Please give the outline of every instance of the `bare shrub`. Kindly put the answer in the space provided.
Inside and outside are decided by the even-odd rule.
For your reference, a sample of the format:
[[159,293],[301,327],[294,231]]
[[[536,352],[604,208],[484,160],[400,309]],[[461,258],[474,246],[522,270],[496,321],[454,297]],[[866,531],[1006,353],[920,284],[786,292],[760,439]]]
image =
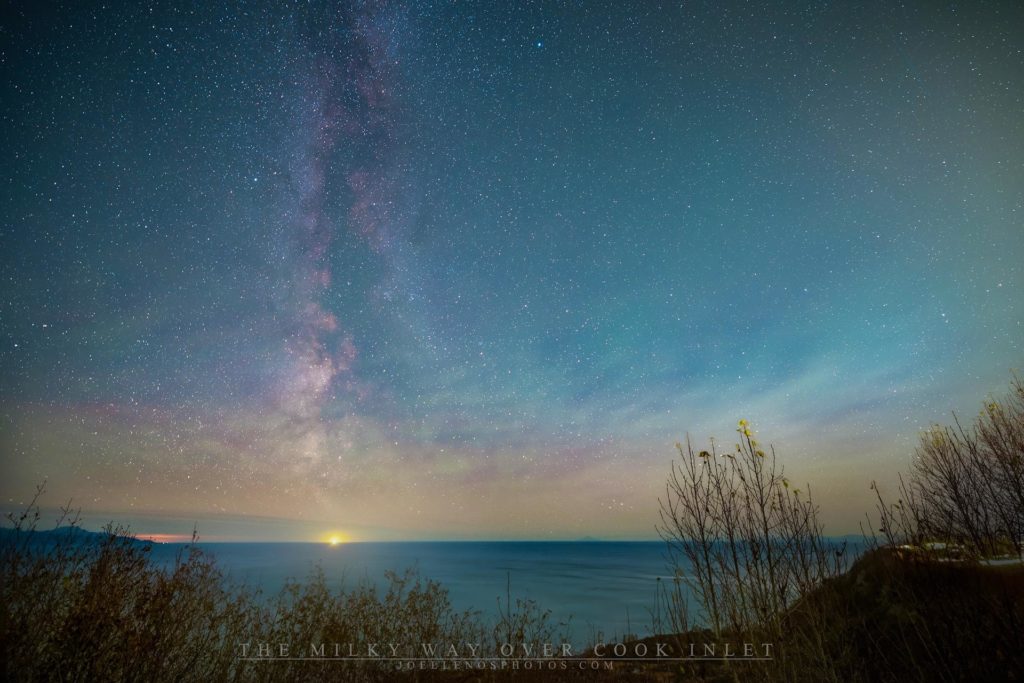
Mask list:
[[492,638],[488,652],[491,656],[502,656],[502,648],[506,647],[517,656],[539,656],[545,644],[569,642],[568,623],[557,623],[552,620],[551,610],[543,609],[535,600],[518,598],[513,599],[511,589],[511,574],[507,577],[506,597],[504,603],[498,598],[498,618],[491,631]]
[[25,513],[8,518],[14,528],[5,532],[0,549],[0,602],[3,606],[0,639],[8,680],[213,680],[225,678],[236,666],[232,649],[218,647],[251,628],[251,604],[245,592],[230,593],[214,563],[193,545],[180,554],[169,568],[157,568],[148,558],[149,546],[135,540],[124,528],[108,526],[102,539],[83,539],[76,515],[64,508],[54,534],[41,537],[35,533],[40,516],[36,502],[41,489]]
[[1015,375],[1009,393],[1004,399],[987,401],[973,422],[965,428],[955,416],[953,426],[936,425],[922,434],[908,478],[900,477],[898,501],[888,504],[875,485],[881,522],[879,530],[891,546],[910,544],[923,549],[940,548],[947,553],[952,545],[973,557],[990,557],[1009,554],[1021,556],[1024,537],[1024,383]]
[[[881,597],[859,591],[876,627],[867,633],[877,636],[864,660],[884,661],[889,680],[1012,680],[1023,675],[1024,572],[1018,563],[989,566],[983,561],[996,557],[1021,556],[1022,527],[1024,523],[1024,384],[1014,375],[1006,398],[986,401],[980,413],[966,427],[955,417],[951,426],[935,425],[921,435],[909,473],[899,476],[896,502],[889,502],[874,482],[879,520],[873,566],[862,567],[862,585],[885,588]],[[892,651],[892,641],[901,644],[896,655]]]
[[[322,657],[331,658],[334,644],[373,644],[381,656],[392,655],[388,645],[436,644],[440,653],[444,643],[483,643],[484,628],[477,612],[452,610],[446,589],[436,582],[422,578],[413,570],[386,573],[383,590],[366,580],[349,589],[331,589],[323,570],[317,567],[302,581],[290,580],[263,614],[263,622],[245,636],[245,653],[256,653],[260,643],[288,643],[297,649],[289,652],[296,657],[290,660],[245,661],[245,679],[318,681],[369,681],[392,680],[394,663],[354,658],[341,662],[322,661]],[[401,656],[412,654],[403,650]]]
[[[668,595],[674,627],[681,632],[696,626],[707,628],[718,638],[758,638],[786,648],[792,657],[827,659],[826,647],[812,625],[813,617],[824,618],[822,599],[815,603],[816,611],[799,622],[807,627],[794,630],[786,612],[801,598],[843,572],[847,564],[845,548],[826,540],[809,487],[799,490],[785,475],[773,449],[763,450],[754,438],[745,419],[739,422],[739,442],[732,451],[721,451],[712,440],[710,450],[695,451],[688,438],[686,445],[677,444],[680,458],[674,462],[661,505],[660,535],[666,542],[677,582]],[[696,615],[683,591],[689,588],[696,598]]]

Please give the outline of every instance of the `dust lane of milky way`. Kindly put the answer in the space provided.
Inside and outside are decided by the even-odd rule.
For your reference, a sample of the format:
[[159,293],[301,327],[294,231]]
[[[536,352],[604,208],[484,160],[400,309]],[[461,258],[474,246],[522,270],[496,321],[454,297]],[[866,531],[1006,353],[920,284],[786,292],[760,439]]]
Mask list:
[[[381,7],[369,6],[351,13],[341,12],[349,50],[335,49],[310,59],[307,91],[299,113],[301,151],[293,161],[294,203],[284,212],[284,221],[294,228],[296,258],[292,298],[284,315],[294,318],[295,330],[289,334],[287,349],[290,362],[277,398],[279,408],[288,419],[286,427],[301,448],[293,455],[313,467],[320,466],[327,444],[322,409],[338,381],[350,373],[357,352],[352,335],[341,328],[337,317],[324,307],[323,299],[332,285],[330,250],[334,228],[325,208],[329,180],[336,180],[332,165],[338,145],[361,150],[359,161],[344,173],[351,195],[347,226],[368,242],[377,253],[386,253],[402,235],[404,217],[397,214],[396,186],[392,179],[395,151],[393,110],[398,106],[393,95],[398,68],[396,36],[387,30],[392,20]],[[360,389],[351,378],[341,389]],[[345,55],[343,64],[336,63],[338,53]]]

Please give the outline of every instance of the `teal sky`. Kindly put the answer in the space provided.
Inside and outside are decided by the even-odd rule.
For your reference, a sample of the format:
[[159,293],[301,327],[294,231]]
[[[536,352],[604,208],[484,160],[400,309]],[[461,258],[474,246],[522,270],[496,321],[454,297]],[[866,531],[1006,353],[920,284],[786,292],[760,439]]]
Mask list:
[[45,479],[50,505],[72,498],[93,526],[114,517],[142,533],[201,533],[212,539],[359,539],[651,537],[676,440],[715,436],[728,443],[741,416],[777,448],[791,478],[812,483],[829,531],[851,533],[870,507],[870,481],[890,482],[909,461],[918,431],[1003,390],[1022,357],[1024,306],[1024,8],[1018,3],[782,3],[536,2],[532,3],[266,2],[228,9],[188,2],[119,9],[88,3],[19,5],[4,22],[0,282],[0,502],[15,508]]

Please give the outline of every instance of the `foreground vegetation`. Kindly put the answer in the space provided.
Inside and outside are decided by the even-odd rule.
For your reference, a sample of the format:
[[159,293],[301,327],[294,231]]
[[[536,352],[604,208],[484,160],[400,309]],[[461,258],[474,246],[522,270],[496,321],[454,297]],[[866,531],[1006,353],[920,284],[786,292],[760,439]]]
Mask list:
[[[411,571],[387,574],[383,590],[364,582],[350,589],[332,589],[319,568],[303,581],[289,581],[279,594],[270,597],[228,583],[213,560],[192,543],[168,568],[149,560],[150,545],[136,540],[122,528],[110,528],[97,540],[64,533],[54,537],[34,532],[40,513],[34,502],[27,512],[11,520],[15,531],[4,535],[0,553],[0,602],[3,606],[0,632],[6,680],[137,681],[386,680],[394,676],[394,667],[370,661],[258,661],[245,656],[259,654],[259,643],[273,644],[276,657],[278,644],[355,643],[480,643],[482,656],[497,653],[502,644],[511,644],[518,651],[564,640],[547,614],[531,601],[506,599],[493,621],[476,612],[453,610],[444,587]],[[65,517],[66,527],[76,527],[76,519]]]
[[[971,425],[937,426],[923,434],[910,471],[899,482],[899,499],[889,503],[879,491],[875,522],[865,534],[867,552],[850,567],[851,552],[826,538],[808,485],[801,491],[787,478],[772,449],[762,450],[745,421],[739,421],[739,442],[731,452],[701,451],[679,444],[680,459],[670,477],[662,503],[662,531],[681,580],[666,593],[673,632],[692,632],[694,623],[707,628],[716,638],[776,643],[778,656],[767,662],[689,667],[692,678],[805,681],[959,681],[1024,679],[1024,568],[1021,543],[1024,520],[1024,384],[1015,376],[1006,399],[988,402]],[[688,595],[697,596],[696,615],[688,606]]]
[[[1020,562],[1024,512],[1024,386],[1016,377],[1006,400],[987,403],[972,425],[936,428],[923,435],[913,467],[901,481],[896,502],[878,496],[877,522],[865,538],[870,550],[855,561],[851,550],[826,538],[810,488],[790,481],[772,449],[760,446],[746,421],[739,423],[739,442],[728,453],[682,445],[661,503],[661,526],[675,573],[653,611],[655,638],[681,656],[692,642],[772,643],[773,657],[759,661],[627,663],[599,672],[604,680],[927,681],[1024,679],[1024,567]],[[452,608],[445,587],[411,572],[387,575],[383,589],[367,583],[335,589],[319,570],[270,597],[227,582],[213,560],[192,543],[169,567],[150,561],[148,545],[113,527],[97,538],[37,533],[39,510],[34,502],[0,538],[0,640],[5,680],[138,681],[407,680],[591,679],[593,669],[416,669],[399,675],[394,665],[371,661],[252,660],[259,643],[475,643],[480,657],[502,657],[503,646],[540,653],[544,644],[568,640],[537,604],[507,596],[494,617]],[[66,510],[58,527],[74,530],[78,521]]]

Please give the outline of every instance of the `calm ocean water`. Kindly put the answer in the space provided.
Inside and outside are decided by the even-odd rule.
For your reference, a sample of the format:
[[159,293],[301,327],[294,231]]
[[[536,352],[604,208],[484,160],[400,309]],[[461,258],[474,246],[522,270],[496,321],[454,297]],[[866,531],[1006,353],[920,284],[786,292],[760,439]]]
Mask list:
[[[511,598],[533,599],[558,622],[569,622],[568,631],[574,643],[588,643],[598,632],[607,638],[627,632],[646,634],[651,632],[650,611],[654,608],[659,576],[664,580],[672,575],[664,557],[665,545],[661,542],[419,542],[415,543],[353,543],[336,546],[308,543],[205,543],[200,546],[215,557],[219,566],[232,578],[272,594],[280,589],[287,578],[303,578],[319,563],[332,585],[354,585],[362,580],[379,582],[387,570],[401,571],[410,567],[418,568],[421,576],[441,582],[449,591],[450,600],[456,609],[478,609],[489,615],[497,615],[498,599],[505,601],[507,582],[511,581]],[[170,561],[182,546],[165,544],[154,547],[153,559]]]

